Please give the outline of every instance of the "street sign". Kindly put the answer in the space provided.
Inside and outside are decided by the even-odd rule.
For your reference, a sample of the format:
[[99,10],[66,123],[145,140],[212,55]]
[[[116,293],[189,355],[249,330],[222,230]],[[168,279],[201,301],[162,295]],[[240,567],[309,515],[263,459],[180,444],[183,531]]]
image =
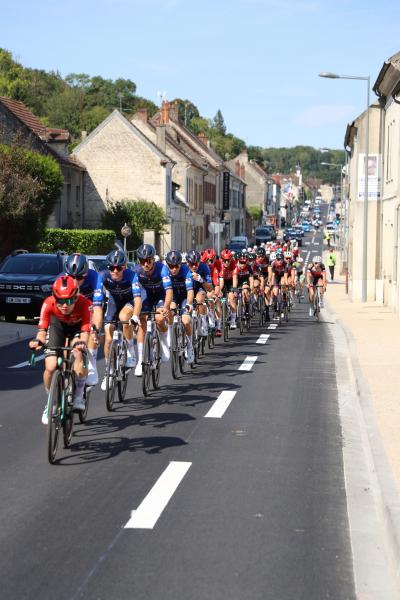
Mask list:
[[123,227],[121,229],[121,233],[124,238],[125,238],[129,237],[132,233],[132,229],[125,223]]
[[208,226],[208,229],[209,233],[213,234],[222,233],[222,232],[224,228],[224,224],[215,222],[210,222]]

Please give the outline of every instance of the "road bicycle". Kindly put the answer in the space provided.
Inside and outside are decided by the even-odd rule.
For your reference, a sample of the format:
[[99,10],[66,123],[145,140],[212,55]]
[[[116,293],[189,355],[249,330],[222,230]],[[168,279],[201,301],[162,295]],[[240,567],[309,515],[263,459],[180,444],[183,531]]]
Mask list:
[[314,291],[313,311],[317,321],[321,320],[320,319],[321,299],[320,292],[320,288],[324,288],[324,286],[322,285],[314,285],[316,286],[311,286],[309,287],[313,287]]
[[231,315],[231,309],[230,305],[226,296],[221,298],[222,318],[223,338],[225,342],[229,340],[229,334]]
[[207,344],[209,349],[212,349],[215,345],[216,318],[215,313],[215,300],[206,298],[207,310],[208,333],[207,338]]
[[276,302],[273,302],[273,316],[278,319],[280,325],[283,319],[288,322],[289,311],[288,306],[287,300],[288,292],[284,293],[284,288],[289,287],[286,285],[278,284],[274,284],[272,287],[278,288],[278,292]]
[[154,311],[150,311],[147,323],[147,328],[143,345],[143,359],[142,366],[143,370],[142,381],[142,389],[144,396],[148,396],[150,388],[150,383],[152,380],[153,388],[156,389],[159,387],[161,356],[161,347],[160,336],[157,327],[155,316],[157,313]]
[[179,374],[184,374],[186,370],[186,355],[187,347],[186,336],[184,326],[182,320],[182,315],[186,312],[186,309],[182,309],[174,308],[176,309],[171,309],[174,313],[171,335],[171,369],[173,378],[175,379],[179,378]]
[[231,290],[235,293],[237,300],[237,308],[236,312],[237,318],[237,322],[240,334],[243,335],[245,328],[248,330],[250,329],[251,321],[251,315],[250,313],[251,309],[250,302],[245,303],[243,295],[243,288],[234,288]]
[[197,309],[197,304],[194,300],[193,307],[191,314],[192,320],[192,344],[194,355],[194,360],[191,364],[191,368],[194,368],[198,361],[201,351],[201,320],[198,314]]
[[130,369],[126,367],[127,355],[127,343],[123,335],[122,326],[125,324],[131,324],[131,321],[110,320],[105,322],[105,325],[114,325],[113,335],[109,350],[108,361],[106,371],[106,391],[105,395],[107,411],[112,411],[114,406],[116,390],[118,392],[118,398],[120,402],[124,402]]
[[[47,450],[47,456],[50,464],[54,464],[56,457],[61,430],[62,432],[65,449],[69,447],[72,439],[74,419],[73,401],[75,386],[75,375],[73,369],[74,357],[72,353],[72,348],[68,346],[60,346],[50,347],[45,345],[41,347],[57,354],[57,365],[52,377],[50,388],[48,395],[47,410],[48,418],[46,442]],[[33,367],[36,356],[34,350],[31,355],[30,363]]]

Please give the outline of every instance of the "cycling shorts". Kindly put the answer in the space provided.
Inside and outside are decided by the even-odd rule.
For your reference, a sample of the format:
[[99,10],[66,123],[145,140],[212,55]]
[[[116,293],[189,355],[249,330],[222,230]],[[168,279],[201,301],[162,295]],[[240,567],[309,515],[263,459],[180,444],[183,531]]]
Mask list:
[[[80,336],[81,330],[81,322],[74,324],[68,324],[61,321],[54,316],[52,316],[50,320],[50,325],[46,334],[46,344],[49,346],[58,346],[62,347],[66,345],[67,338],[71,344],[72,339]],[[44,352],[46,356],[56,356],[58,352],[47,349]]]
[[108,299],[106,312],[104,316],[104,322],[109,321],[117,319],[121,310],[126,307],[133,308],[133,300],[128,302],[124,301],[120,302],[116,302],[113,296],[111,294]]

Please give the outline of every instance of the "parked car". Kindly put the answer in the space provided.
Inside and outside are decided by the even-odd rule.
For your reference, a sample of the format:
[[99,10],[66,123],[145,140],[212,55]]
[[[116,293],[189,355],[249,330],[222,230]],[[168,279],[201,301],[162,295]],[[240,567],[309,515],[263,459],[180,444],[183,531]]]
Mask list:
[[227,245],[227,248],[235,252],[239,252],[240,251],[248,248],[249,246],[249,241],[247,237],[245,236],[233,236]]
[[255,231],[255,243],[258,247],[261,243],[265,243],[276,239],[276,231],[274,225],[262,225],[264,226],[257,227]]
[[283,237],[284,241],[294,240],[296,241],[298,246],[301,247],[302,245],[302,237],[298,232],[296,228],[287,228],[284,233]]
[[64,272],[64,266],[66,254],[62,252],[51,254],[32,253],[22,250],[17,250],[4,259],[0,267],[0,315],[4,316],[7,321],[15,321],[19,315],[28,318],[38,317],[44,299],[52,293],[52,286],[57,276]]

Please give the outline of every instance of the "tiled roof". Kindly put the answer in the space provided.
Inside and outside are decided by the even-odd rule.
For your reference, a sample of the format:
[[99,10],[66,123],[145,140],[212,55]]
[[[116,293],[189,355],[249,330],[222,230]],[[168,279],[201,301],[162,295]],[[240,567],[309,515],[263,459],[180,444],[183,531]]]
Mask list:
[[269,177],[268,176],[266,172],[264,170],[256,161],[252,160],[250,162],[251,166],[255,168],[258,172],[259,174],[265,178]]
[[48,142],[54,141],[59,142],[68,142],[70,139],[70,134],[68,130],[53,128],[48,128],[47,126],[46,131],[46,137]]
[[46,139],[46,128],[41,122],[22,102],[8,98],[4,97],[0,97],[0,102],[32,131],[42,139]]

